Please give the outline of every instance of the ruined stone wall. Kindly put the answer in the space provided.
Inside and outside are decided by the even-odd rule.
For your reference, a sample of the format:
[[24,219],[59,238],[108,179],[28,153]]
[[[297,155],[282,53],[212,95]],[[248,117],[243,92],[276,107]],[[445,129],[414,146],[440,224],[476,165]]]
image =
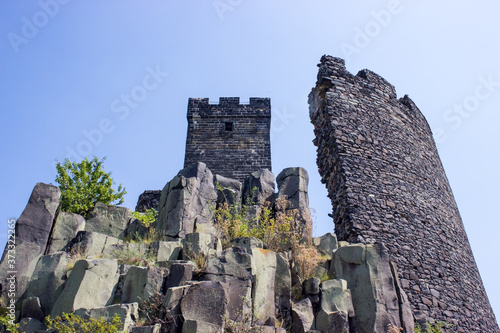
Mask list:
[[264,168],[271,170],[270,127],[271,114],[269,98],[250,98],[250,104],[239,104],[239,98],[220,98],[219,104],[210,104],[208,98],[199,99],[190,97],[187,111],[188,127],[184,167],[203,161],[214,174],[218,174],[241,181],[249,174]]
[[340,240],[365,243],[380,241],[385,243],[397,263],[402,286],[408,295],[416,316],[438,319],[457,325],[459,332],[500,332],[486,294],[450,187],[433,140],[431,131],[424,117],[408,96],[397,99],[394,87],[378,75],[368,70],[362,70],[355,77],[347,71],[342,59],[325,56],[321,59],[316,85],[309,97],[311,120],[315,128],[318,168],[332,201],[335,230]]

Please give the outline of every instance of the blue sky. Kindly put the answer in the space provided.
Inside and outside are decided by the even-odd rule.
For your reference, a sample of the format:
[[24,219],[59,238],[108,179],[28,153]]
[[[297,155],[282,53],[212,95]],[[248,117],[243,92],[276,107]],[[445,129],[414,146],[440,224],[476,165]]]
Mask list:
[[36,182],[55,183],[55,159],[60,161],[69,156],[107,156],[106,170],[113,172],[114,179],[126,187],[125,207],[134,208],[139,194],[148,189],[161,189],[183,166],[188,97],[208,97],[215,103],[220,96],[239,97],[245,102],[250,97],[270,97],[272,105],[272,148],[273,170],[276,176],[284,167],[301,166],[308,170],[310,177],[310,204],[316,211],[316,235],[332,231],[333,225],[327,214],[332,210],[316,169],[312,127],[308,118],[307,95],[315,83],[319,59],[324,53],[345,58],[347,67],[353,74],[365,67],[381,75],[395,86],[400,97],[408,93],[427,118],[435,135],[441,157],[461,212],[471,245],[495,313],[500,314],[500,259],[495,250],[500,231],[498,203],[500,149],[499,142],[500,68],[499,3],[491,1],[342,1],[338,0],[318,1],[219,0],[189,1],[95,1],[57,0],[23,1],[5,0],[0,3],[0,75],[1,149],[2,153],[0,207],[0,246],[5,243],[8,218],[20,216]]

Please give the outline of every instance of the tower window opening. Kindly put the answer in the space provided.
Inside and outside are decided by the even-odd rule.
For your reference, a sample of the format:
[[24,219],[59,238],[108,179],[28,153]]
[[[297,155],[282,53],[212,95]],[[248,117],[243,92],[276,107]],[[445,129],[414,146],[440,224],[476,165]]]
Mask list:
[[225,122],[225,130],[228,131],[233,131],[233,123],[231,122]]

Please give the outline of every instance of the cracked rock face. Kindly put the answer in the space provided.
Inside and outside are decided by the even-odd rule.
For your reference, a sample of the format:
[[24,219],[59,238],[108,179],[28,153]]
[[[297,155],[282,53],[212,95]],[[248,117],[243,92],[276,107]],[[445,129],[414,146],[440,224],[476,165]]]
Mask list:
[[[159,205],[158,224],[157,229],[161,231],[165,237],[181,237],[194,232],[197,227],[201,228],[211,225],[213,213],[210,207],[215,204],[217,197],[213,182],[213,176],[211,172],[204,163],[199,162],[180,171],[178,175],[171,180],[163,189]],[[204,230],[209,231],[209,227]]]
[[277,177],[278,191],[278,198],[287,198],[290,204],[289,209],[297,209],[299,213],[302,226],[304,230],[303,236],[308,238],[312,236],[312,220],[309,207],[308,190],[308,185],[309,179],[307,171],[303,168],[299,167],[285,168]]

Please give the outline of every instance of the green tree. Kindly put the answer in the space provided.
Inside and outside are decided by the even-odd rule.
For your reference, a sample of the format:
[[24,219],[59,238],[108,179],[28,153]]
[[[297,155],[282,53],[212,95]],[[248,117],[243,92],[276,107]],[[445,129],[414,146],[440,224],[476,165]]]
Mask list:
[[62,194],[61,199],[61,210],[80,214],[86,217],[89,212],[94,206],[97,201],[106,204],[116,204],[118,205],[123,203],[123,197],[126,192],[120,183],[116,192],[112,187],[114,183],[110,173],[105,172],[102,165],[106,157],[99,161],[96,156],[90,161],[86,158],[79,163],[71,162],[67,159],[63,163],[57,162],[56,167],[58,175],[55,180],[59,185]]

